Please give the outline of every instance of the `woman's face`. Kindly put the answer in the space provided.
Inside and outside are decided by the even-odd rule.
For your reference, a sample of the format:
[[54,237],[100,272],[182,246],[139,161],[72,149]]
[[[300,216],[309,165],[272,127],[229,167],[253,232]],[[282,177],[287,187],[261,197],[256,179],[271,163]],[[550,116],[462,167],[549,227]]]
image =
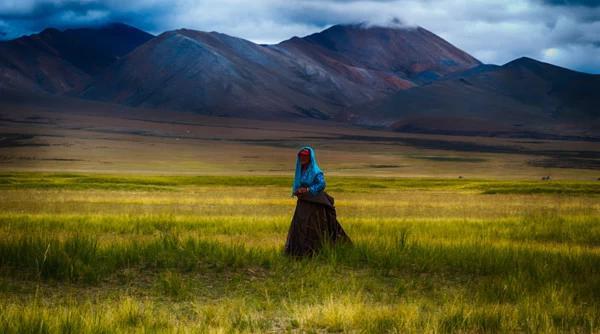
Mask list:
[[310,156],[304,155],[299,155],[300,161],[301,164],[304,165],[310,162]]

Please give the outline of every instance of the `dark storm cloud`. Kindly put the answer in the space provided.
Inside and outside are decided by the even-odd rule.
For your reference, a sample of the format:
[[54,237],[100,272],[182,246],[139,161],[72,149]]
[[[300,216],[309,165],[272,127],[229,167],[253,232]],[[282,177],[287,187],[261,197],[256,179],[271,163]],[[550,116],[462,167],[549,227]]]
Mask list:
[[152,30],[156,28],[155,22],[161,20],[161,10],[172,7],[165,1],[154,2],[145,0],[146,5],[138,6],[145,2],[133,1],[128,6],[127,1],[107,1],[85,0],[76,1],[70,0],[5,0],[8,2],[0,3],[0,27],[7,33],[7,37],[12,38],[25,34],[38,32],[48,27],[65,28],[100,25],[111,22],[125,22],[143,29]]
[[543,2],[547,4],[555,5],[568,6],[579,6],[596,7],[600,6],[600,1],[596,0],[544,0]]
[[55,16],[58,14],[62,14],[67,12],[72,13],[78,16],[85,16],[89,11],[106,10],[110,9],[101,3],[91,2],[70,1],[58,2],[44,2],[40,1],[31,4],[29,7],[21,7],[13,6],[11,11],[9,6],[4,13],[0,14],[0,18],[8,20],[46,20]]
[[37,32],[48,26],[62,28],[94,25],[117,21],[130,24],[153,33],[157,33],[183,27],[208,31],[218,31],[262,43],[274,43],[295,36],[303,36],[339,23],[368,22],[372,24],[385,25],[398,19],[407,25],[421,25],[486,63],[502,64],[518,57],[526,56],[563,66],[589,72],[600,73],[600,1],[584,0],[348,0],[223,0],[217,1],[195,0],[79,0],[3,0],[0,4],[0,29],[9,39],[25,33]]

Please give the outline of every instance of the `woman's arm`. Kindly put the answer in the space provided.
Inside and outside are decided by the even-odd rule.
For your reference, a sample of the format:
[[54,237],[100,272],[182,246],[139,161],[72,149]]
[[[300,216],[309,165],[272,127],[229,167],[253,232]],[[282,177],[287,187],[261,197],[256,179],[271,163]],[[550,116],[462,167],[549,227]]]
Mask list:
[[308,189],[312,195],[316,195],[317,194],[321,191],[325,189],[326,184],[325,179],[323,173],[318,173],[313,181],[313,182],[308,188]]

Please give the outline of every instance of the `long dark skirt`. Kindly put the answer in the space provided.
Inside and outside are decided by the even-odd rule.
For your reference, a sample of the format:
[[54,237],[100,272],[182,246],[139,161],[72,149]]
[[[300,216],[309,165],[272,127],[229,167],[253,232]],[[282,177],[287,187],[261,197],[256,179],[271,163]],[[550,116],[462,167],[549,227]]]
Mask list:
[[309,193],[303,195],[298,199],[293,218],[289,229],[285,246],[285,254],[295,256],[315,255],[322,247],[324,243],[336,244],[341,242],[351,244],[351,241],[337,220],[333,197],[323,191],[314,196]]

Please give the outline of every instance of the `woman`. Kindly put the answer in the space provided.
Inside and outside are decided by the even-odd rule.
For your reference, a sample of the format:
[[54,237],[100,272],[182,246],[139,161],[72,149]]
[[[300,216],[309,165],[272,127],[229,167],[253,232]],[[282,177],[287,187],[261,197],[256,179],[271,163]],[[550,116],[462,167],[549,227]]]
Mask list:
[[346,242],[351,244],[351,241],[337,220],[334,204],[334,199],[325,192],[325,181],[324,176],[316,161],[314,150],[307,145],[299,151],[297,157],[295,175],[292,191],[292,196],[297,196],[297,203],[285,245],[285,254],[295,256],[314,255],[322,246],[326,242],[331,243]]

